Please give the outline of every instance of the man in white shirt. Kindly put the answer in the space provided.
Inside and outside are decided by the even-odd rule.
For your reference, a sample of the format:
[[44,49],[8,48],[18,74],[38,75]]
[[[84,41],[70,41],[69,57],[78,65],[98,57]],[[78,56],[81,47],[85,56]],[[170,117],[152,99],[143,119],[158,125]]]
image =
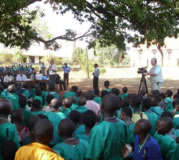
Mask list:
[[55,63],[54,65],[54,61],[55,60],[51,59],[49,69],[48,68],[49,74],[49,88],[55,88],[56,84],[56,77],[57,67]]
[[94,64],[94,67],[95,69],[93,73],[93,89],[95,90],[99,89],[98,84],[99,80],[99,76],[100,72],[98,66],[98,64]]
[[152,58],[151,61],[152,66],[153,66],[149,72],[148,71],[147,75],[150,75],[151,87],[152,91],[154,90],[158,90],[160,91],[161,86],[163,82],[162,70],[160,66],[158,65],[157,64],[157,60],[156,58]]
[[27,78],[25,74],[24,74],[20,71],[18,75],[16,77],[16,81],[23,81],[27,80]]
[[9,71],[7,75],[5,75],[4,79],[4,83],[9,83],[13,81],[14,79],[14,78],[10,73]]

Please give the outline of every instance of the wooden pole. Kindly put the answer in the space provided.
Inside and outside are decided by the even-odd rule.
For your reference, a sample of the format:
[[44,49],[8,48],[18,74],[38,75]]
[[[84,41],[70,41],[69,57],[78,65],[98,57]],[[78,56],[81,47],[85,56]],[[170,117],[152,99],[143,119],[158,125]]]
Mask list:
[[86,64],[87,74],[87,78],[89,78],[89,70],[88,57],[88,48],[86,46]]

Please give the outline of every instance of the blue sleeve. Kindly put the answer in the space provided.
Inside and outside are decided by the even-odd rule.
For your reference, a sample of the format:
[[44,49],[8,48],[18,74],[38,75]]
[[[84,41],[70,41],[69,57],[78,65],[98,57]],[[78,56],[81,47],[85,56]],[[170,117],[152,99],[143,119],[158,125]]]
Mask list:
[[151,146],[150,146],[144,149],[144,154],[145,160],[163,160],[160,150],[160,147],[158,146],[153,145]]

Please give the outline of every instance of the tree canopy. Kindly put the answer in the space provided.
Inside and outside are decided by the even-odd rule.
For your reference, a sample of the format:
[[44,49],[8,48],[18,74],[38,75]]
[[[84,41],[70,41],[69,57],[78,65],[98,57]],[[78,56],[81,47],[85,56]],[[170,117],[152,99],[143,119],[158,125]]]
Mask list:
[[0,43],[2,43],[6,46],[18,46],[22,48],[28,49],[32,42],[43,42],[47,48],[55,49],[59,47],[55,40],[60,39],[74,41],[88,36],[89,47],[94,47],[97,40],[103,46],[112,45],[110,44],[116,45],[118,49],[124,50],[126,46],[125,42],[129,43],[131,42],[136,45],[143,43],[147,43],[147,45],[154,44],[158,44],[163,45],[165,37],[177,36],[179,29],[179,12],[176,0],[46,0],[45,3],[50,3],[56,12],[57,10],[60,14],[64,14],[69,11],[73,13],[75,18],[81,22],[90,21],[93,25],[82,35],[77,35],[71,30],[67,30],[66,34],[55,37],[51,39],[45,39],[38,34],[31,24],[35,17],[38,11],[38,9],[31,11],[26,7],[31,4],[41,0],[0,0]]

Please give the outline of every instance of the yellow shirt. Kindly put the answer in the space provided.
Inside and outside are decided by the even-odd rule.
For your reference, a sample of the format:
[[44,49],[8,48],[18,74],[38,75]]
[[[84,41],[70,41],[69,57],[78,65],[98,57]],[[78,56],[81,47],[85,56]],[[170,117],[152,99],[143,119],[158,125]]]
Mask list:
[[35,142],[33,143],[32,143],[28,145],[24,146],[20,148],[19,149],[16,153],[15,158],[15,160],[65,160],[61,157],[49,147],[45,145]]
[[148,118],[145,114],[144,112],[139,113],[137,112],[138,113],[133,113],[132,118],[132,122],[136,123],[137,121],[141,119],[145,119],[148,120]]

